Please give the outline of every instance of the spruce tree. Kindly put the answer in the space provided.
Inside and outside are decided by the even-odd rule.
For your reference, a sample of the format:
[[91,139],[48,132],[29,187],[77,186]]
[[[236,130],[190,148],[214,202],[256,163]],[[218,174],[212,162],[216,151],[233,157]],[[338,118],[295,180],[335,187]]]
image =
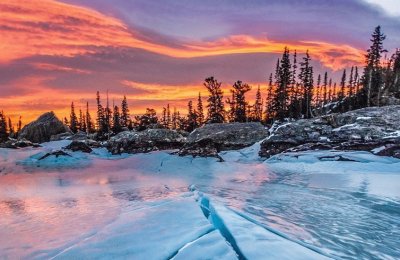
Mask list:
[[77,117],[75,113],[74,104],[74,102],[71,103],[70,121],[70,128],[73,133],[77,133],[78,129],[79,122],[78,121]]
[[292,70],[289,53],[289,50],[286,46],[278,69],[278,74],[276,77],[277,81],[273,105],[273,109],[276,114],[276,118],[280,120],[284,119],[284,118],[289,116],[288,109],[288,102],[290,99],[289,94],[289,90],[292,83]]
[[87,101],[86,106],[86,115],[85,117],[86,121],[86,125],[87,133],[91,133],[94,132],[94,124],[93,124],[89,109],[89,104]]
[[323,90],[323,104],[324,106],[327,102],[328,94],[328,74],[326,71],[324,75]]
[[260,88],[260,86],[259,85],[256,93],[255,102],[253,106],[252,119],[252,121],[259,122],[263,121],[262,120],[262,111],[263,105],[261,93]]
[[224,121],[224,111],[223,96],[223,92],[221,88],[221,83],[217,81],[214,77],[210,77],[205,79],[204,85],[207,89],[209,92],[209,96],[207,100],[208,102],[207,106],[208,110],[208,117],[207,119],[208,123],[223,123]]
[[6,118],[3,111],[0,111],[0,142],[4,142],[8,140],[7,125]]
[[[181,126],[182,127],[186,130],[186,131],[191,132],[198,127],[197,121],[198,123],[197,115],[196,111],[193,108],[193,104],[191,100],[188,103],[188,109],[187,122],[185,122],[186,126],[185,127]],[[182,121],[181,124],[183,123]]]
[[9,137],[15,138],[15,130],[12,123],[10,116],[8,119],[8,131]]
[[201,126],[204,124],[205,119],[203,106],[202,99],[200,91],[198,95],[197,108],[197,115],[198,125]]
[[372,46],[367,50],[366,61],[366,65],[364,69],[363,82],[364,87],[362,95],[364,103],[368,107],[372,105],[379,105],[380,93],[383,80],[381,61],[382,55],[386,51],[383,46],[383,42],[386,37],[381,31],[381,27],[377,26],[374,31],[371,38]]
[[17,135],[21,132],[22,126],[22,118],[20,115],[19,118],[17,128]]
[[339,95],[338,97],[339,101],[343,101],[345,97],[346,85],[346,69],[344,69],[343,72],[340,85],[341,89],[340,90]]
[[121,132],[122,128],[121,123],[121,118],[119,110],[119,107],[115,105],[113,111],[113,120],[112,129],[113,133],[117,134],[117,133]]
[[172,124],[172,121],[170,108],[170,104],[167,104],[167,121],[166,119],[167,128],[171,128]]
[[104,110],[102,104],[101,106],[101,101],[99,91],[97,91],[96,99],[97,103],[97,117],[96,121],[97,125],[97,129],[100,136],[102,136],[106,131],[106,126]]
[[121,105],[121,127],[128,127],[130,119],[128,104],[125,94],[124,96]]
[[235,105],[234,116],[234,122],[246,122],[247,120],[247,115],[246,111],[248,104],[246,101],[245,95],[249,90],[250,92],[251,88],[248,84],[241,82],[243,81],[238,81],[233,84],[231,92],[232,93]]
[[303,90],[302,113],[305,118],[311,118],[312,116],[312,108],[311,103],[313,99],[313,91],[314,87],[313,78],[313,68],[310,63],[311,59],[308,51],[308,49],[304,58],[303,56],[303,60],[300,64],[300,70],[299,77],[300,83],[303,88]]
[[271,72],[269,79],[267,95],[266,100],[265,114],[264,119],[265,117],[265,123],[269,123],[269,122],[274,116],[273,117],[272,103],[274,98],[273,97],[273,75]]
[[317,81],[317,87],[316,92],[315,103],[316,107],[318,107],[320,103],[321,91],[321,76],[322,75],[318,74]]

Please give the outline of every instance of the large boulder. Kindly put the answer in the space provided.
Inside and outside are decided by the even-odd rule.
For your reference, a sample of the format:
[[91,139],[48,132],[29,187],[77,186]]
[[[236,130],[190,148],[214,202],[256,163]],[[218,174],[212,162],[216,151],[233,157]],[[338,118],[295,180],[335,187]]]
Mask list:
[[[400,141],[400,106],[388,106],[384,107],[370,107],[339,114],[332,114],[311,119],[305,119],[289,122],[274,125],[270,130],[271,136],[262,142],[260,152],[260,156],[267,157],[286,151],[297,151],[307,149],[326,149],[349,150],[364,150],[368,151],[373,150],[379,147],[395,147]],[[388,149],[388,154],[396,149]]]
[[187,142],[179,152],[179,155],[208,156],[216,156],[221,151],[239,149],[249,146],[267,137],[268,136],[268,132],[263,125],[259,123],[252,122],[250,123],[208,124],[193,131],[188,137]]
[[107,144],[107,148],[112,154],[129,153],[142,153],[154,151],[158,150],[162,150],[179,149],[186,142],[186,138],[176,131],[167,129],[149,129],[142,131],[125,131],[120,133],[113,137],[111,137]]
[[26,139],[32,142],[37,143],[41,143],[50,141],[51,136],[70,132],[70,129],[59,120],[53,112],[47,112],[39,117],[37,120],[30,123],[24,127],[19,135],[19,139]]
[[83,141],[73,141],[67,146],[63,148],[69,150],[70,150],[74,152],[80,151],[86,153],[91,153],[93,151],[88,144],[87,144]]

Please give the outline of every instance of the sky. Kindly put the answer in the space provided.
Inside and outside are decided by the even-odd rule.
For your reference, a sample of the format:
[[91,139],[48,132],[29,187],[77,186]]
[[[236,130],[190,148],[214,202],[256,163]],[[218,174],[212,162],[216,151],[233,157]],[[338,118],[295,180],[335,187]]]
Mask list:
[[132,114],[142,114],[148,106],[160,111],[168,103],[184,112],[187,100],[194,99],[200,91],[204,97],[207,93],[201,83],[206,77],[213,76],[222,81],[226,95],[230,85],[238,79],[253,85],[252,95],[258,86],[265,91],[269,74],[273,71],[277,60],[286,45],[292,52],[296,49],[300,57],[309,49],[317,73],[327,72],[336,80],[343,69],[353,66],[362,67],[365,51],[370,45],[369,38],[375,26],[380,25],[387,36],[384,47],[390,51],[400,46],[400,0],[333,0],[329,1],[313,0],[204,0],[200,1],[162,0],[36,0],[0,0],[0,109],[14,120],[21,114],[23,123],[27,123],[44,112],[52,110],[61,118],[68,115],[71,102],[75,102],[75,107],[84,109],[87,100],[94,112],[96,90],[101,92],[103,99],[109,91],[110,102],[120,103],[123,95],[127,96]]

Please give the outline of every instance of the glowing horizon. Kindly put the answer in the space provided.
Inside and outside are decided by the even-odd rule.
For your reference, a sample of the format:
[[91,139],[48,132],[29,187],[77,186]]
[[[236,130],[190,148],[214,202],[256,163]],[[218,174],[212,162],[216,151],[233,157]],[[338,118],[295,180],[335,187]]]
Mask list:
[[[270,8],[278,13],[271,13],[278,16],[279,12],[274,9],[278,2],[270,5],[256,3],[248,8],[253,15],[254,22],[242,17],[239,24],[231,20],[228,13],[240,11],[241,7],[220,3],[226,11],[220,18],[198,17],[206,29],[192,23],[187,29],[184,21],[191,21],[192,16],[199,16],[197,10],[208,7],[188,3],[174,2],[168,3],[186,10],[179,14],[163,12],[163,2],[150,4],[145,1],[137,0],[128,3],[120,0],[110,12],[103,11],[110,6],[101,1],[71,0],[60,1],[52,0],[30,1],[26,0],[0,1],[0,48],[5,51],[0,52],[0,97],[1,109],[15,122],[21,114],[25,124],[47,111],[52,110],[61,118],[68,115],[70,102],[82,103],[93,100],[97,90],[104,92],[109,89],[111,98],[121,100],[124,93],[130,101],[132,114],[142,113],[147,106],[159,110],[168,103],[182,110],[189,99],[195,100],[199,91],[206,95],[201,81],[208,76],[214,76],[224,83],[225,90],[236,80],[247,82],[255,89],[259,85],[265,89],[269,73],[273,71],[275,62],[286,46],[299,54],[298,60],[308,49],[319,74],[328,71],[333,78],[337,78],[340,70],[354,66],[362,66],[370,32],[374,27],[361,28],[364,45],[331,28],[333,36],[320,29],[320,34],[311,34],[303,28],[302,21],[308,22],[310,18],[298,8],[298,23],[286,17],[281,18],[282,27],[274,25],[275,20],[266,21],[257,12],[259,8]],[[372,6],[353,3],[368,13]],[[329,9],[330,5],[313,3],[316,8]],[[265,29],[249,30],[259,24],[265,25]],[[315,13],[322,24],[330,21]],[[133,13],[128,16],[123,12],[127,8]],[[145,13],[148,20],[145,24],[141,22]],[[291,0],[281,2],[283,9]],[[390,24],[391,18],[381,16]],[[251,101],[254,95],[252,91],[249,95]],[[200,37],[190,29],[196,29]],[[289,23],[294,28],[284,27]],[[165,22],[169,28],[162,27]]]

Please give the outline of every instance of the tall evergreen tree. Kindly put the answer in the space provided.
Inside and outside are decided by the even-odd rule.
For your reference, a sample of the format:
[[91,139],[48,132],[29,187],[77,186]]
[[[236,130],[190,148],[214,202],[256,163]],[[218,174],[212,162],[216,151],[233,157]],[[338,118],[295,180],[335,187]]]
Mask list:
[[127,99],[125,95],[124,95],[123,99],[121,103],[121,127],[128,127],[130,119],[130,117]]
[[303,56],[303,60],[300,64],[300,72],[299,76],[300,84],[301,84],[303,88],[303,92],[302,113],[305,118],[311,118],[312,116],[312,107],[311,103],[313,99],[313,91],[314,87],[313,76],[313,68],[310,63],[311,59],[308,51],[308,49],[304,58]]
[[96,121],[97,125],[97,129],[100,136],[107,132],[106,127],[107,129],[105,115],[103,107],[101,104],[101,101],[99,91],[97,91],[96,99],[97,103],[97,117]]
[[266,99],[265,116],[265,123],[269,123],[270,120],[274,117],[273,112],[272,106],[273,100],[274,99],[273,96],[273,75],[271,72],[269,79],[267,95]]
[[210,77],[205,79],[205,81],[204,85],[207,89],[209,92],[209,96],[207,100],[208,102],[207,109],[208,107],[208,117],[207,121],[210,123],[220,123],[224,122],[224,111],[223,96],[223,92],[221,88],[221,83],[217,81],[214,77]]
[[247,120],[247,115],[246,111],[248,104],[246,101],[245,96],[246,93],[251,90],[251,88],[248,84],[244,83],[241,82],[243,81],[238,81],[233,84],[231,92],[233,96],[235,106],[234,109],[234,122],[246,122]]
[[339,101],[343,101],[344,97],[345,99],[346,89],[346,69],[344,69],[343,72],[340,85],[341,88],[339,94],[338,99],[339,97]]
[[371,38],[372,46],[367,50],[366,61],[366,65],[364,69],[363,82],[364,87],[363,90],[363,98],[366,102],[365,106],[379,105],[380,93],[383,81],[381,61],[382,55],[386,51],[383,46],[383,42],[386,37],[381,31],[381,27],[377,26],[374,31]]
[[167,115],[166,120],[167,128],[171,128],[172,124],[172,121],[170,108],[170,104],[167,104]]
[[186,131],[191,132],[198,127],[198,123],[197,114],[193,107],[193,104],[191,100],[188,103],[188,111],[187,120],[185,128]]
[[0,111],[0,142],[3,142],[8,140],[7,125],[6,118],[3,111]]
[[205,119],[203,106],[202,99],[200,91],[198,95],[197,108],[197,113],[198,125],[201,126],[204,124]]
[[113,133],[117,134],[118,133],[122,131],[121,120],[121,116],[119,111],[119,107],[115,105],[113,111],[113,120],[112,129]]
[[79,124],[75,111],[74,106],[74,102],[71,103],[70,121],[70,128],[73,133],[77,133]]
[[87,133],[93,133],[94,131],[94,124],[93,124],[89,109],[89,102],[87,102],[86,105],[86,117],[85,115],[86,123],[86,127]]
[[8,121],[8,133],[10,137],[15,138],[15,130],[13,125],[12,122],[11,118],[9,116]]
[[256,93],[255,102],[253,106],[252,117],[252,121],[259,122],[263,121],[262,120],[262,111],[263,105],[261,93],[260,88],[260,86],[259,85]]
[[322,75],[318,74],[317,81],[317,87],[316,92],[315,103],[317,107],[319,106],[321,98],[321,76]]
[[324,75],[323,88],[323,104],[325,105],[327,103],[328,91],[328,74],[326,71]]
[[20,115],[19,118],[17,128],[17,134],[19,134],[21,132],[22,128],[22,118]]
[[273,108],[277,119],[281,120],[288,116],[289,116],[288,111],[289,91],[292,81],[292,70],[289,53],[289,50],[286,46],[281,60],[280,65],[278,71],[278,76],[276,76],[277,82],[276,89],[274,97]]

